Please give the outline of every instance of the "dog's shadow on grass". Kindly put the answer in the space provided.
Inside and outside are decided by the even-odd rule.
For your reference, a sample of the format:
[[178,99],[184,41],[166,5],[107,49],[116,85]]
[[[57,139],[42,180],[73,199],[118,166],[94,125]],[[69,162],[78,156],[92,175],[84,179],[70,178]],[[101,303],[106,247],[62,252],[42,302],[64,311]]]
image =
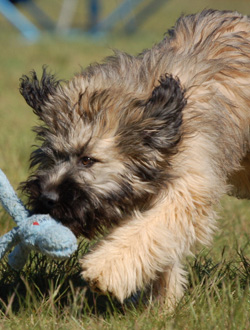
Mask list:
[[81,269],[79,263],[79,259],[88,249],[88,245],[82,242],[74,255],[70,259],[62,261],[48,259],[47,257],[40,254],[34,253],[30,256],[29,260],[23,269],[17,272],[8,265],[6,258],[0,262],[0,312],[7,314],[10,312],[17,313],[24,308],[32,307],[34,309],[44,307],[54,308],[55,306],[58,310],[73,309],[77,309],[79,313],[84,312],[90,314],[102,314],[114,310],[122,310],[122,306],[116,301],[106,296],[91,292],[87,284],[81,277]]

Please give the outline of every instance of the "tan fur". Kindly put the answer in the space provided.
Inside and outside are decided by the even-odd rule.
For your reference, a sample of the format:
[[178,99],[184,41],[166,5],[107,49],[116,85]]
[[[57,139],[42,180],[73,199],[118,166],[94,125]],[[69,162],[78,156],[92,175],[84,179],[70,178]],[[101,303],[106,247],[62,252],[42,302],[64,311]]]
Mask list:
[[[215,226],[215,213],[212,207],[217,204],[223,193],[230,192],[240,197],[250,198],[250,87],[250,22],[248,18],[235,13],[221,13],[217,12],[201,21],[198,16],[182,18],[175,28],[175,37],[164,41],[135,59],[118,54],[118,63],[108,63],[98,75],[94,75],[88,83],[88,88],[102,88],[102,80],[107,86],[111,80],[107,75],[119,75],[118,81],[124,79],[121,84],[122,91],[131,94],[148,94],[161,75],[166,72],[178,76],[187,93],[188,103],[183,112],[184,117],[183,130],[192,136],[182,141],[179,153],[174,157],[172,165],[176,178],[165,192],[163,190],[155,207],[143,214],[139,213],[120,227],[116,228],[87,255],[82,259],[83,277],[89,281],[91,286],[97,287],[104,292],[110,292],[122,301],[136,290],[153,281],[161,298],[171,305],[182,296],[185,280],[181,264],[183,257],[191,253],[191,247],[198,241],[206,245],[211,239]],[[79,79],[78,84],[85,88],[85,80]],[[233,21],[229,21],[232,16],[237,18]],[[210,36],[216,28],[216,33]]]

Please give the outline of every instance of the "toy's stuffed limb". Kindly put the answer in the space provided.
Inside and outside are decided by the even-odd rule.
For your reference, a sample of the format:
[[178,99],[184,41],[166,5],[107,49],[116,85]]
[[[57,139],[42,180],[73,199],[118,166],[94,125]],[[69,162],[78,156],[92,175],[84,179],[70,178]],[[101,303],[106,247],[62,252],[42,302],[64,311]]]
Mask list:
[[15,219],[15,221],[19,226],[21,222],[22,223],[23,219],[28,217],[29,216],[29,212],[24,206],[17,196],[14,190],[6,176],[2,171],[0,168],[0,200],[3,206],[6,210],[11,216],[11,217]]
[[27,260],[28,256],[30,252],[30,249],[26,246],[24,244],[20,243],[15,248],[9,255],[8,258],[8,262],[11,267],[15,270],[17,271],[21,270],[24,266]]
[[14,249],[9,255],[8,258],[8,262],[11,267],[17,271],[18,271],[23,268],[23,267],[27,260],[28,256],[30,252],[30,248],[26,246],[20,242],[19,229],[20,228],[16,227],[11,230],[11,231],[0,237],[0,259],[2,259],[6,253],[10,250],[16,245],[17,245]]
[[18,231],[18,227],[16,227],[12,229],[12,230],[1,237],[0,238],[0,259],[13,247],[17,244],[18,244],[20,240],[19,238]]

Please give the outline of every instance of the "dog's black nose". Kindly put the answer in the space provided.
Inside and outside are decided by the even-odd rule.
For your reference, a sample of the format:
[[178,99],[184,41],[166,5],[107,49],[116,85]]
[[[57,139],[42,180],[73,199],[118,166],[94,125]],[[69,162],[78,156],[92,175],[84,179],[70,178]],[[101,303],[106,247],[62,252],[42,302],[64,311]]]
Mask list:
[[41,196],[40,198],[42,203],[46,209],[47,208],[49,210],[53,208],[58,201],[59,197],[58,193],[53,191],[49,191],[51,192],[44,192]]

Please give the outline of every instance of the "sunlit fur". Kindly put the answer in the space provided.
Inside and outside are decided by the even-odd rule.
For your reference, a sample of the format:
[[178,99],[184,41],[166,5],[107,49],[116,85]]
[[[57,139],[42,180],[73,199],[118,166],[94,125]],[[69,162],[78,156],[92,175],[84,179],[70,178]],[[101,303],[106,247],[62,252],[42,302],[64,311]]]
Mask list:
[[[223,12],[208,10],[198,14],[180,18],[162,42],[134,57],[118,51],[103,63],[90,66],[67,83],[58,82],[44,67],[41,82],[35,73],[21,78],[21,93],[42,122],[35,130],[42,143],[32,154],[31,162],[34,172],[23,185],[34,212],[48,212],[68,226],[78,235],[82,234],[90,238],[100,232],[106,234],[91,252],[82,258],[83,277],[89,282],[92,288],[111,293],[121,301],[142,287],[152,284],[154,295],[169,306],[173,306],[182,295],[186,282],[182,261],[185,256],[190,254],[196,242],[208,245],[216,228],[214,207],[225,192],[243,198],[250,198],[250,19],[235,12]],[[43,196],[53,198],[53,206],[44,204]],[[84,161],[88,156],[93,160],[88,167]]]

